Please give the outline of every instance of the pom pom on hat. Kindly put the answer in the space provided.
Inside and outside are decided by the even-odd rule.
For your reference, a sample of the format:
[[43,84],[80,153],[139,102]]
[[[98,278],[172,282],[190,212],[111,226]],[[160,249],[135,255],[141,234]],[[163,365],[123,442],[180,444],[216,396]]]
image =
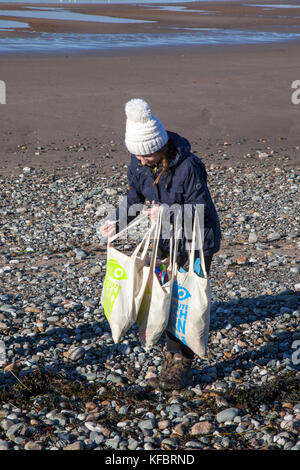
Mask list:
[[125,106],[125,110],[127,118],[128,119],[135,122],[146,122],[146,121],[151,119],[151,111],[150,107],[148,103],[141,99],[133,99],[128,102],[127,102]]
[[153,115],[152,114],[149,104],[144,100],[137,98],[138,99],[133,99],[127,102],[125,106],[125,112],[127,117],[125,139],[125,143],[128,150],[135,155],[148,155],[154,153],[162,148],[168,142],[168,134],[160,120]]

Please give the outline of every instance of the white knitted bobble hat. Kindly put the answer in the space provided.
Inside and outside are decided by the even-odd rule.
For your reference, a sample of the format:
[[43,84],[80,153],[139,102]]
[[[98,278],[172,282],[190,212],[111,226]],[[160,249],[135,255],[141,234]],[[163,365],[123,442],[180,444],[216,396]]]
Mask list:
[[151,114],[151,110],[148,103],[141,99],[132,99],[126,103],[125,108],[127,119],[126,125],[125,142],[127,148],[129,152],[135,155],[149,155],[161,149],[168,142],[168,135],[163,125],[160,120]]

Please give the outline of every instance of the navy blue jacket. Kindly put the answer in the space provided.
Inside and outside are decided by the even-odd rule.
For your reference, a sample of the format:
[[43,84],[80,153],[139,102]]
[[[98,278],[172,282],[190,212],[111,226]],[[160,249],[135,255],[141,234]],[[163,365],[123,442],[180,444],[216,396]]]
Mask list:
[[[173,132],[167,131],[169,137],[173,142],[177,150],[177,154],[175,158],[169,161],[169,172],[162,175],[158,183],[152,187],[152,185],[162,168],[159,166],[155,175],[151,167],[139,165],[139,160],[133,155],[131,155],[131,161],[127,174],[129,185],[130,186],[127,192],[127,210],[135,203],[143,204],[147,198],[150,202],[164,203],[170,206],[174,204],[204,204],[204,238],[203,247],[204,255],[207,256],[217,252],[220,248],[221,233],[219,219],[207,185],[207,175],[204,164],[198,157],[191,153],[191,147],[189,141]],[[167,255],[169,248],[169,240],[160,237],[159,248]],[[179,243],[179,255],[186,255],[184,231],[183,236]],[[130,217],[129,215],[126,222],[130,222],[136,216]],[[119,220],[119,209],[117,209],[116,215],[116,219]],[[196,250],[195,256],[199,255]]]

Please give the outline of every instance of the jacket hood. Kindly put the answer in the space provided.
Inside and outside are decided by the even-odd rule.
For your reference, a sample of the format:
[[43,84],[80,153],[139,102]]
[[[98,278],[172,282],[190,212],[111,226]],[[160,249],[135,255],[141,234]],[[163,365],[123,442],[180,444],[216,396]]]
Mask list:
[[191,152],[191,146],[189,142],[186,138],[182,137],[178,134],[170,131],[167,131],[168,137],[171,139],[175,146],[177,150],[177,154],[175,158],[171,160],[170,159],[169,165],[170,167],[175,166],[182,162],[185,158],[189,156]]

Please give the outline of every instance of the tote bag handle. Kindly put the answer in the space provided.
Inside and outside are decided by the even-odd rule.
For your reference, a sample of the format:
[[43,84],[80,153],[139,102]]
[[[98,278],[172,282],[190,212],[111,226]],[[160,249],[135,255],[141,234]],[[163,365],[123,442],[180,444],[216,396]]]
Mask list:
[[[143,244],[145,243],[145,245],[142,256],[142,259],[144,259],[146,255],[150,243],[151,235],[154,229],[154,226],[151,226],[146,232],[142,240],[137,246],[132,255],[132,257],[136,257]],[[123,229],[119,232],[111,237],[109,237],[107,243],[110,243],[119,238],[120,236],[123,232],[131,230],[134,226],[138,225],[141,221],[148,218],[147,214],[143,215],[140,215],[129,224]]]
[[119,238],[122,233],[126,231],[128,231],[136,225],[140,223],[140,222],[148,217],[147,215],[140,215],[137,217],[131,222],[123,229],[111,237],[108,238],[108,242],[112,242],[118,238]]
[[153,247],[151,260],[150,267],[150,272],[151,270],[153,274],[154,273],[156,265],[157,252],[158,250],[159,238],[161,229],[162,219],[162,214],[163,208],[164,207],[160,206],[158,212],[158,216],[156,221],[154,225],[155,229],[154,236]]
[[176,218],[175,221],[174,238],[175,242],[174,247],[173,266],[172,269],[172,276],[174,277],[176,273],[177,265],[177,259],[179,235],[180,236],[182,232],[182,227],[179,226],[179,224],[180,214],[178,213]]
[[197,237],[199,245],[199,249],[201,265],[202,271],[204,275],[205,279],[207,277],[203,249],[203,244],[199,220],[199,215],[196,207],[195,210],[193,229],[192,239],[191,252],[189,258],[189,274],[190,274],[194,271],[195,249],[195,245],[196,235],[197,233]]
[[[169,246],[170,249],[168,270],[172,270],[172,277],[175,272],[175,267],[177,256],[179,228],[178,230],[179,222],[179,214],[175,219],[175,227],[176,228],[172,227],[172,233]],[[155,239],[154,237],[153,250],[150,268],[154,274],[156,264],[157,254],[159,242],[159,239],[164,211],[164,206],[160,207],[158,218],[156,222]],[[173,251],[173,247],[174,239],[175,237],[174,252]]]

